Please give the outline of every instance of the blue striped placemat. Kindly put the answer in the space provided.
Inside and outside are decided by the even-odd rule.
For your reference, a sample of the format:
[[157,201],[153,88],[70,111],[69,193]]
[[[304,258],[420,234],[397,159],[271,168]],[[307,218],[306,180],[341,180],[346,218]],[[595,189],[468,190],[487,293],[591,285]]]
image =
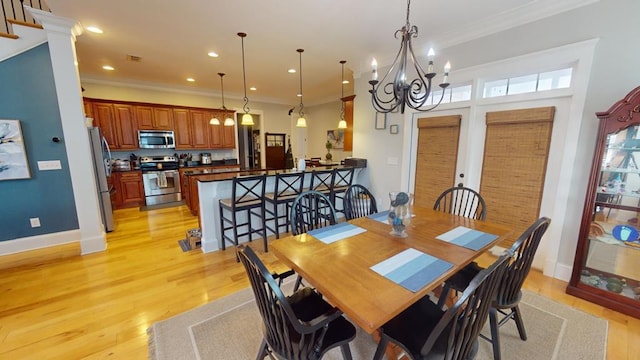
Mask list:
[[383,211],[372,214],[367,216],[369,218],[380,222],[387,223],[388,223],[388,216],[389,210],[385,210],[387,211]]
[[324,243],[329,244],[342,239],[362,233],[367,231],[365,229],[346,222],[337,224],[317,229],[312,230],[307,233],[312,236]]
[[457,227],[436,237],[437,239],[455,244],[467,248],[477,251],[479,250],[497,238],[497,235],[486,233],[461,226]]
[[445,261],[424,253],[412,248],[410,248],[383,261],[371,267],[372,270],[388,279],[413,292],[416,292],[436,279],[453,266],[451,263]]

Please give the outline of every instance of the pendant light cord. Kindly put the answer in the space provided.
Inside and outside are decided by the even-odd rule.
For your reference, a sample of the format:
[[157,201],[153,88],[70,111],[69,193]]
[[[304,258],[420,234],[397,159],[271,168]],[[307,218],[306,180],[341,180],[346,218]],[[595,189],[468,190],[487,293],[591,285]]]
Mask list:
[[342,66],[341,86],[341,108],[340,119],[343,120],[344,120],[345,109],[344,104],[344,99],[343,101],[344,95],[344,65],[346,62],[345,60],[341,60],[340,62]]
[[246,89],[246,78],[245,59],[244,42],[244,38],[248,34],[244,33],[238,33],[237,35],[241,37],[242,45],[242,56],[243,74],[244,96],[243,100],[244,100],[243,110],[245,113],[249,113],[248,100]]
[[223,110],[227,110],[225,106],[224,97],[224,93],[223,76],[226,74],[222,73],[218,73],[219,77],[220,75],[221,86],[222,104],[222,108]]
[[304,108],[303,101],[302,82],[302,55],[303,49],[296,49],[299,54],[299,63],[300,83],[300,105],[299,116],[302,117],[304,116],[303,106]]

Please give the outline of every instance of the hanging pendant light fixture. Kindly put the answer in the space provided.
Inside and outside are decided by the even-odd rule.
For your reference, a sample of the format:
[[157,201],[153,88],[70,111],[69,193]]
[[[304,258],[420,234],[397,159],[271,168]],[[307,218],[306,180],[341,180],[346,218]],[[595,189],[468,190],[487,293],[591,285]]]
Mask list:
[[240,125],[247,126],[253,126],[254,124],[251,114],[249,114],[248,99],[246,91],[246,75],[245,64],[244,43],[244,39],[248,34],[240,32],[236,34],[241,37],[242,47],[242,59],[243,73],[244,95],[244,102],[243,109],[244,113],[242,117]]
[[[235,125],[235,121],[228,114],[226,106],[225,108],[224,97],[224,90],[223,79],[224,73],[218,73],[219,77],[220,75],[221,87],[222,108],[224,111],[224,116],[226,117],[223,122],[224,126],[233,126]],[[218,118],[218,114],[216,114],[210,121],[211,126],[212,125],[220,125],[220,121]]]
[[[418,36],[418,28],[409,24],[410,0],[407,0],[407,7],[406,24],[395,33],[395,37],[402,36],[400,49],[394,60],[393,64],[384,76],[381,81],[377,81],[377,63],[375,58],[372,63],[372,78],[369,82],[371,85],[372,103],[375,110],[384,114],[398,110],[403,114],[406,106],[417,111],[430,111],[437,107],[443,99],[445,90],[449,85],[447,78],[451,67],[448,61],[444,68],[444,77],[439,86],[443,91],[438,101],[427,102],[432,91],[432,79],[437,75],[433,71],[433,48],[428,51],[428,68],[426,72],[417,61],[413,51],[411,39]],[[412,66],[418,76],[412,80],[407,80],[407,73],[410,69],[408,65]],[[391,73],[397,66],[397,72],[391,81]],[[407,64],[410,59],[412,64]]]
[[343,97],[344,99],[344,65],[346,62],[345,60],[341,60],[340,63],[342,66],[341,87],[341,108],[340,119],[338,125],[338,129],[345,129],[347,128],[347,124],[345,119],[344,118],[345,113],[344,102]]
[[298,49],[296,50],[299,54],[299,71],[300,87],[299,98],[300,96],[300,101],[299,116],[297,120],[296,127],[306,127],[306,120],[304,117],[303,107],[304,107],[303,103],[302,80],[302,55],[303,49]]

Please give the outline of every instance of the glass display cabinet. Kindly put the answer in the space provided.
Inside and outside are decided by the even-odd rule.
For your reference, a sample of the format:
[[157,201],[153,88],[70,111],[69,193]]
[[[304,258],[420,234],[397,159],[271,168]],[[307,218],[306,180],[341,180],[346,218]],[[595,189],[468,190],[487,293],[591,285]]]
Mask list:
[[600,120],[597,140],[587,193],[571,280],[567,288],[568,293],[635,317],[640,318],[640,133],[640,86],[632,91],[623,99],[614,104],[608,111],[595,113]]

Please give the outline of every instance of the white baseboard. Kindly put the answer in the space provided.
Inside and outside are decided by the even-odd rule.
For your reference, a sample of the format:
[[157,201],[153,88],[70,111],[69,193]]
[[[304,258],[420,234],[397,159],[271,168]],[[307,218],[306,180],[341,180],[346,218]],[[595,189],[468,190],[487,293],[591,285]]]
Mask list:
[[76,242],[78,242],[80,238],[80,230],[70,230],[61,232],[35,236],[22,238],[0,242],[0,255],[7,255],[54,246]]

